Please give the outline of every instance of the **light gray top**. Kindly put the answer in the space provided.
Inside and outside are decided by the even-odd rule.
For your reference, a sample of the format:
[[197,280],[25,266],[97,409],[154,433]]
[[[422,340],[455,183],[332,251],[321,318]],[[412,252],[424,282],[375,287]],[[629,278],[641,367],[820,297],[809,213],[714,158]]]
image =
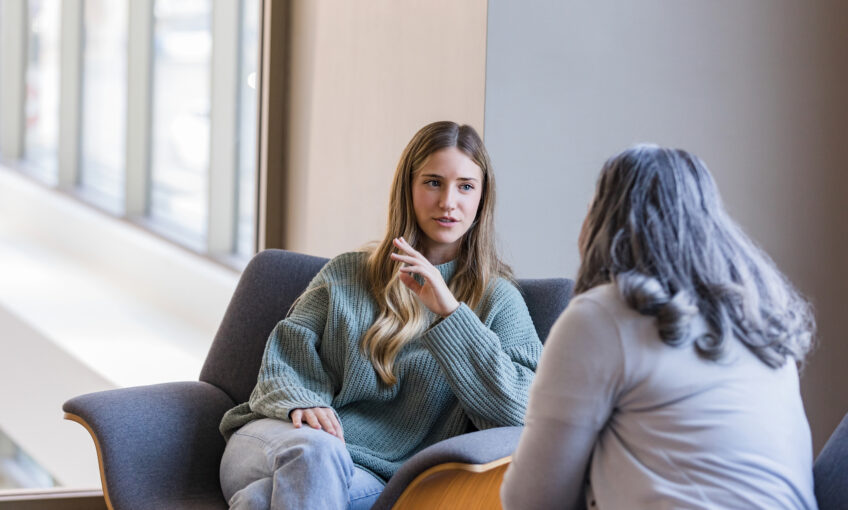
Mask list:
[[[739,342],[728,342],[727,357],[715,362],[699,358],[691,342],[675,348],[660,341],[653,317],[641,315],[627,306],[612,283],[595,287],[575,298],[554,325],[547,340],[532,389],[524,431],[501,490],[505,509],[575,508],[584,495],[589,509],[654,508],[722,508],[817,509],[813,489],[811,436],[801,400],[796,365],[790,361],[778,369],[770,369]],[[703,322],[698,320],[689,336],[704,330]]]

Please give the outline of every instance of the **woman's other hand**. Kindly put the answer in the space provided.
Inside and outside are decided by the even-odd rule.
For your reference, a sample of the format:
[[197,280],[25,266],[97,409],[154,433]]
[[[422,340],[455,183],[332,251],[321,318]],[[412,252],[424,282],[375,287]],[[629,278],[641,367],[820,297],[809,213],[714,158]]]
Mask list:
[[[394,238],[394,245],[405,254],[391,253],[391,259],[405,263],[400,269],[399,279],[414,292],[424,305],[434,313],[442,317],[446,317],[452,313],[459,307],[459,303],[453,295],[439,272],[422,254],[417,251],[402,238]],[[417,274],[425,281],[422,285],[412,275]]]
[[316,408],[294,409],[290,414],[291,421],[295,428],[300,428],[304,421],[311,427],[319,430],[323,430],[337,437],[344,443],[343,429],[332,409],[327,407],[314,407]]

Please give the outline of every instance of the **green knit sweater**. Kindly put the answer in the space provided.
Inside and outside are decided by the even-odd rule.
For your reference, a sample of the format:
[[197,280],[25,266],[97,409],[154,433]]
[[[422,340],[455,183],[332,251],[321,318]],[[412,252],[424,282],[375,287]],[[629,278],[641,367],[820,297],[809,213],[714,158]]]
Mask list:
[[[269,417],[289,421],[289,412],[295,408],[332,407],[340,419],[347,447],[354,462],[387,480],[408,458],[429,445],[467,431],[470,422],[479,429],[522,424],[531,384],[542,348],[525,303],[517,288],[503,278],[495,281],[475,313],[464,303],[441,322],[432,314],[432,326],[400,350],[393,368],[399,382],[390,387],[380,381],[369,359],[361,352],[360,341],[377,316],[378,307],[368,288],[365,269],[366,253],[356,252],[336,256],[316,275],[287,318],[278,323],[268,339],[256,385],[248,401],[226,412],[219,429],[227,439],[235,430],[254,419]],[[455,272],[455,261],[436,266],[447,283]]]

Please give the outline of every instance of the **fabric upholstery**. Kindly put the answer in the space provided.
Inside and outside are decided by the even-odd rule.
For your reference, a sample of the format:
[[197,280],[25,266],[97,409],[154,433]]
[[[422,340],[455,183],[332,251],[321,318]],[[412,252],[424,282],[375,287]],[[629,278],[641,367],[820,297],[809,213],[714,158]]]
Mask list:
[[820,510],[835,510],[848,508],[848,414],[846,414],[827,442],[815,461],[814,468],[815,493]]
[[540,340],[544,343],[553,324],[565,308],[572,296],[574,283],[572,279],[558,278],[548,279],[522,279],[518,280],[519,287],[524,297]]
[[[64,410],[78,416],[89,425],[99,444],[108,495],[115,509],[174,509],[227,508],[219,484],[219,466],[225,443],[217,428],[223,414],[235,404],[247,401],[255,383],[267,337],[278,321],[285,317],[291,305],[328,259],[279,250],[266,250],[255,256],[244,271],[210,349],[198,382],[183,382],[115,390],[79,396],[65,403]],[[486,463],[511,454],[517,443],[520,427],[492,429],[458,436],[432,446],[412,457],[390,481],[375,508],[390,508],[409,482],[423,470],[442,462]],[[566,279],[518,280],[540,339],[544,340],[551,326],[570,300],[573,282]]]
[[266,342],[270,333],[278,322],[285,317],[295,299],[299,296],[328,259],[279,250],[266,250],[256,255],[244,270],[209,352],[200,375],[200,380],[216,385],[229,395],[237,403],[246,402],[255,384]]
[[218,469],[225,442],[218,432],[219,417],[234,404],[219,388],[203,382],[179,382],[98,392],[76,397],[66,402],[63,407],[64,411],[78,416],[88,424],[100,445],[102,468],[107,475],[105,488],[115,509],[163,509],[226,508],[218,479]]

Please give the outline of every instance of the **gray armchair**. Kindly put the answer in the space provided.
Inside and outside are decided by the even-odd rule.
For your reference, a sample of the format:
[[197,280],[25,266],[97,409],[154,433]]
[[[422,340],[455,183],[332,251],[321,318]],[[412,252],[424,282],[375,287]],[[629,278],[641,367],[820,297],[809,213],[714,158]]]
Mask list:
[[[227,509],[219,484],[219,465],[225,444],[217,429],[223,413],[236,404],[247,400],[254,385],[268,335],[327,259],[278,250],[267,250],[257,255],[245,269],[203,366],[199,380],[113,390],[74,397],[63,405],[66,418],[80,423],[90,432],[96,444],[106,502],[112,509]],[[505,427],[461,435],[431,446],[408,460],[389,482],[374,508],[433,508],[449,497],[454,505],[469,507],[458,498],[465,494],[476,507],[486,507],[488,500],[474,492],[477,487],[496,499],[500,478],[518,441],[520,427]],[[571,297],[572,281],[565,279],[518,280],[539,336],[543,340]]]
[[828,440],[816,459],[814,466],[815,493],[820,510],[841,510],[848,509],[848,414],[846,414]]

